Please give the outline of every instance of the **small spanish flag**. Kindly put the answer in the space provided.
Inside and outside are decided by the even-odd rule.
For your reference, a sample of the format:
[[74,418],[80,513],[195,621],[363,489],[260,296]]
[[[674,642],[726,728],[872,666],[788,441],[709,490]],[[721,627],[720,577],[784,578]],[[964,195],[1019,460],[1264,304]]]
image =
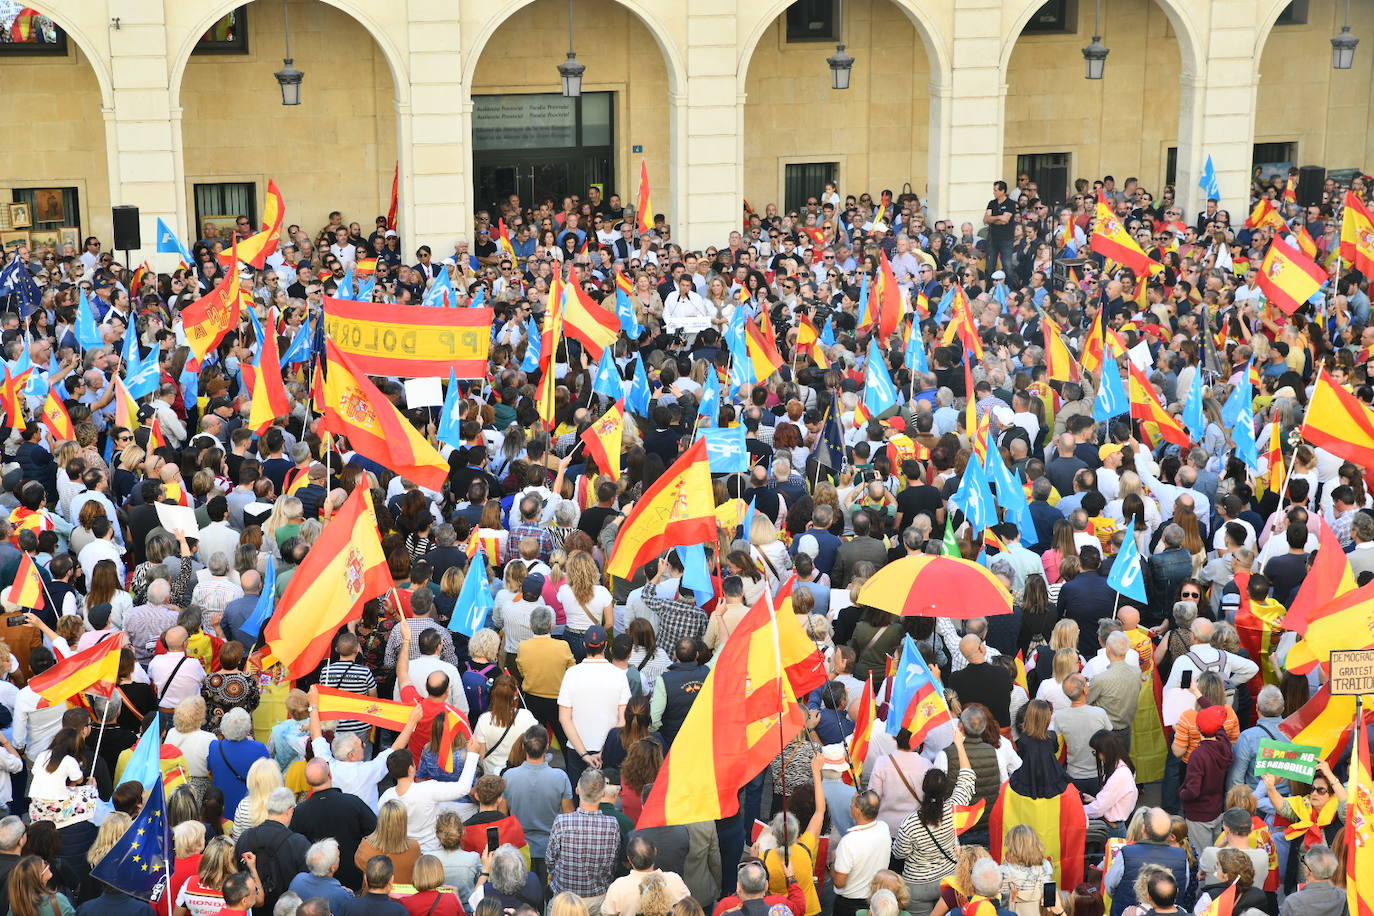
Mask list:
[[864,764],[870,749],[872,735],[877,722],[877,713],[872,675],[871,671],[865,683],[857,708],[854,731],[850,739],[849,756],[851,771],[844,774],[845,781],[852,784],[861,777]]
[[31,555],[24,553],[12,584],[4,595],[4,600],[19,607],[38,610],[45,607],[41,577]]
[[78,694],[89,693],[107,697],[112,695],[117,686],[121,651],[124,643],[123,633],[117,634],[71,656],[30,680],[28,686],[41,697],[40,707],[51,706],[66,702]]
[[412,708],[409,704],[375,698],[333,688],[319,686],[317,711],[321,721],[356,720],[380,727],[398,731],[404,728],[410,717]]
[[956,833],[961,835],[978,824],[981,819],[986,808],[986,799],[978,798],[972,804],[955,806],[953,810]]
[[1271,200],[1262,197],[1255,205],[1245,222],[1246,228],[1256,228],[1268,225],[1281,229],[1286,227],[1284,221]]
[[5,423],[8,427],[22,429],[26,424],[23,393],[32,369],[27,369],[17,375],[10,375],[9,366],[4,366],[4,385],[0,389],[0,406],[6,415]]
[[1028,679],[1023,652],[1018,650],[1015,661],[1016,665],[1016,670],[1014,680],[1014,684],[1029,692]]
[[366,258],[355,261],[355,274],[365,276],[376,272],[377,265],[377,258]]
[[168,444],[161,427],[159,418],[155,415],[152,420],[149,430],[149,451],[164,447]]
[[461,735],[465,740],[470,738],[472,734],[469,724],[463,715],[451,706],[446,706],[444,712],[444,724],[440,739],[439,760],[441,768],[447,772],[454,772],[456,754],[455,747],[457,738]]
[[48,431],[53,443],[75,440],[74,426],[63,401],[57,395],[57,387],[50,387],[46,396],[42,411],[42,422]]
[[624,399],[619,399],[605,413],[581,434],[580,439],[585,445],[587,453],[594,458],[598,469],[613,481],[619,480],[621,475],[621,455],[623,439],[625,407]]

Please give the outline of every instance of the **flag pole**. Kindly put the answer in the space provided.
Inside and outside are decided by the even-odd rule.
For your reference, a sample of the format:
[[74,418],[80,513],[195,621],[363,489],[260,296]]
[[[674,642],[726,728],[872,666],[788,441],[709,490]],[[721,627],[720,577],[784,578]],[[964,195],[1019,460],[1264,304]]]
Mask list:
[[[786,713],[786,674],[782,666],[780,640],[772,589],[765,583],[764,593],[770,618],[775,666],[778,678],[778,692],[779,710],[778,729],[781,765],[780,769],[781,783],[782,808],[784,827],[784,840],[782,851],[784,866],[789,865],[789,850],[786,841],[786,819],[788,808],[786,745],[783,739],[783,723]],[[750,541],[750,550],[751,556],[758,552]],[[803,722],[803,735],[807,729]]]

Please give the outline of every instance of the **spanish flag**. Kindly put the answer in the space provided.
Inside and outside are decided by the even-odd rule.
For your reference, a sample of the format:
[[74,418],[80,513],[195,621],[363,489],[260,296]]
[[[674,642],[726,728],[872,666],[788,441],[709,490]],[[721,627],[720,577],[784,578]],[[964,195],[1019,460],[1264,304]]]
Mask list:
[[1236,884],[1234,881],[1211,900],[1203,916],[1232,916],[1234,910],[1236,895]]
[[1018,650],[1015,660],[1015,667],[1014,684],[1029,692],[1028,677],[1025,665],[1023,652]]
[[[1334,597],[1329,601],[1305,615],[1306,619],[1294,623],[1303,626],[1303,638],[1291,648],[1285,658],[1285,666],[1295,673],[1306,674],[1318,665],[1329,662],[1331,651],[1341,649],[1362,649],[1374,647],[1374,593],[1374,581]],[[1344,552],[1337,557],[1348,566]]]
[[4,410],[6,426],[21,429],[26,426],[23,391],[33,369],[26,369],[17,375],[11,375],[9,367],[4,366],[4,385],[0,389],[0,406]]
[[589,455],[594,458],[598,469],[613,481],[619,480],[621,475],[621,450],[623,439],[625,403],[623,398],[618,400],[608,409],[606,413],[585,430],[580,437]]
[[74,427],[64,403],[57,395],[57,387],[49,387],[42,411],[42,421],[48,432],[53,443],[75,440]]
[[369,488],[356,486],[348,499],[326,525],[293,576],[262,634],[272,653],[298,677],[310,672],[329,652],[331,642],[340,627],[361,616],[363,604],[394,587],[380,540]]
[[31,41],[35,32],[34,21],[43,15],[38,11],[26,6],[22,8],[13,20],[10,30],[10,40],[15,43],[23,43]]
[[[739,809],[739,790],[777,756],[779,749],[801,733],[805,721],[796,699],[824,682],[823,665],[802,665],[807,656],[819,656],[794,614],[773,611],[764,600],[752,607],[742,618],[721,651],[669,751],[637,823],[640,828],[715,820],[733,815]],[[798,682],[785,673],[789,670],[822,670],[821,677]]]
[[1081,361],[1082,369],[1095,375],[1100,371],[1103,362],[1106,343],[1104,324],[1104,309],[1098,308],[1083,343]]
[[953,289],[953,303],[951,307],[951,317],[942,339],[942,344],[949,345],[957,334],[966,352],[970,352],[979,359],[984,358],[984,348],[975,323],[967,296],[962,286],[956,283]]
[[1271,200],[1265,197],[1257,202],[1245,222],[1245,228],[1256,228],[1268,225],[1281,230],[1287,226]]
[[89,693],[109,698],[117,687],[121,649],[124,643],[124,634],[116,634],[59,662],[51,668],[30,680],[28,686],[41,697],[40,706],[53,706],[66,702],[78,694]]
[[808,350],[819,340],[820,334],[813,322],[806,315],[801,315],[798,319],[796,342],[796,351],[803,352]]
[[1319,375],[1302,428],[1302,436],[1309,442],[1362,467],[1374,466],[1374,411],[1352,394],[1345,390],[1323,369]]
[[596,302],[582,287],[580,274],[575,267],[563,287],[563,321],[566,333],[583,344],[593,360],[599,360],[605,348],[614,344],[620,332],[620,322],[615,312]]
[[361,276],[366,276],[375,273],[378,263],[376,258],[365,258],[356,261],[354,266],[356,275]]
[[1044,339],[1047,374],[1052,378],[1077,382],[1081,377],[1078,366],[1062,336],[1062,331],[1045,310],[1040,310],[1042,335]]
[[552,431],[556,421],[555,415],[557,382],[555,376],[556,355],[559,341],[563,333],[564,287],[560,272],[555,270],[551,279],[540,342],[539,357],[540,378],[537,389],[536,402],[538,413],[547,430]]
[[1091,250],[1132,270],[1137,278],[1144,278],[1163,271],[1163,266],[1146,255],[1135,240],[1129,234],[1105,201],[1105,197],[1099,192],[1096,215],[1096,223],[1089,245]]
[[444,725],[441,733],[439,753],[439,762],[442,769],[448,772],[454,772],[456,760],[455,746],[457,738],[461,736],[466,740],[472,736],[472,731],[466,718],[458,711],[450,705],[446,705],[444,712]]
[[875,285],[875,295],[878,312],[878,335],[880,346],[886,347],[888,342],[897,329],[903,314],[902,302],[899,287],[892,267],[885,251],[880,248],[880,267]]
[[149,428],[148,451],[152,451],[167,446],[167,442],[164,434],[161,428],[160,419],[154,415]]
[[[1357,585],[1352,569],[1333,531],[1316,516],[1319,545],[1309,569],[1284,619],[1284,628],[1301,635],[1306,635],[1310,623],[1320,620],[1328,606],[1341,597],[1355,590]],[[1306,650],[1302,650],[1296,656],[1290,651],[1285,664],[1295,673],[1304,674],[1311,670],[1313,661],[1304,662],[1303,657]]]
[[745,328],[748,354],[753,364],[755,377],[761,381],[774,374],[784,363],[773,338],[765,333],[752,321],[745,321]]
[[635,571],[670,548],[714,541],[716,536],[715,507],[707,454],[706,439],[702,438],[693,443],[661,477],[651,485],[634,505],[621,527],[606,565],[606,573],[624,579],[630,579]]
[[264,209],[264,227],[261,231],[236,243],[229,253],[220,252],[217,259],[234,274],[240,260],[259,270],[263,268],[266,260],[277,248],[285,211],[284,200],[275,182],[269,179]]
[[14,581],[4,594],[4,601],[22,608],[38,610],[45,608],[43,582],[30,554],[23,553]]
[[[270,330],[264,330],[256,365],[243,365],[250,399],[251,410],[247,426],[259,435],[270,427],[276,418],[284,416],[290,412],[291,402],[284,385],[280,367],[280,356],[276,333]],[[270,329],[274,325],[273,316],[270,312],[266,327]]]
[[1342,219],[1339,251],[1348,267],[1358,270],[1367,277],[1374,275],[1374,217],[1354,193],[1347,191]]
[[138,418],[138,406],[119,375],[113,376],[115,411],[115,424],[133,431],[141,427]]
[[1282,721],[1278,727],[1291,743],[1320,747],[1320,756],[1330,761],[1343,755],[1348,745],[1356,712],[1356,696],[1331,696],[1329,684],[1323,684],[1302,707]]
[[1260,266],[1257,276],[1258,285],[1263,291],[1271,304],[1277,305],[1286,315],[1291,315],[1314,295],[1327,279],[1326,272],[1310,258],[1280,238],[1274,238]]
[[510,234],[503,217],[499,217],[497,224],[496,241],[499,249],[514,262],[518,259],[511,240]]
[[320,721],[353,720],[365,722],[378,727],[398,731],[404,729],[411,714],[412,706],[406,703],[390,701],[333,688],[317,686],[318,696],[317,707]]
[[397,160],[394,167],[389,206],[387,214],[387,229],[394,230],[397,228],[397,215],[399,200],[399,161]]
[[1266,482],[1267,489],[1281,496],[1278,492],[1283,485],[1285,474],[1282,441],[1281,425],[1277,414],[1271,425],[1271,433],[1267,456],[1268,467]]
[[653,226],[653,218],[649,179],[646,161],[642,161],[636,211],[636,217],[638,234],[646,234]]
[[862,775],[864,764],[870,749],[873,732],[877,722],[877,712],[871,671],[858,701],[854,731],[850,738],[849,756],[852,771],[845,776],[847,781],[857,782]]
[[1190,436],[1172,415],[1167,412],[1157,401],[1152,386],[1140,368],[1133,363],[1127,362],[1130,377],[1129,394],[1131,405],[1131,416],[1142,421],[1155,423],[1165,439],[1186,449],[1190,443]]
[[183,328],[188,346],[198,359],[204,360],[207,354],[216,347],[227,333],[238,325],[242,302],[236,242],[231,257],[233,266],[211,291],[186,307],[182,312]]
[[634,290],[634,284],[622,270],[618,269],[615,272],[614,279],[616,288],[629,295],[633,294]]
[[331,340],[326,340],[326,357],[328,364],[324,385],[325,406],[321,428],[337,435],[346,436],[355,450],[419,485],[436,491],[442,489],[449,471],[449,465],[426,439],[375,386],[367,376],[355,369],[349,359]]
[[1369,831],[1374,822],[1374,775],[1371,770],[1371,759],[1367,729],[1357,727],[1356,750],[1350,765],[1346,822],[1346,884],[1349,916],[1374,916],[1374,861],[1374,840]]
[[1317,244],[1305,227],[1300,224],[1292,233],[1298,247],[1304,255],[1315,260],[1318,254]]
[[1025,824],[1032,827],[1045,845],[1046,858],[1053,864],[1053,878],[1061,888],[1075,888],[1083,879],[1087,819],[1079,790],[1071,782],[1062,794],[1047,798],[1030,798],[1016,793],[1008,783],[1003,785],[988,822],[990,836],[989,851],[994,860],[1001,861],[1005,834],[1014,826]]
[[954,806],[953,811],[956,835],[961,835],[981,822],[986,806],[986,799],[979,798],[969,805]]

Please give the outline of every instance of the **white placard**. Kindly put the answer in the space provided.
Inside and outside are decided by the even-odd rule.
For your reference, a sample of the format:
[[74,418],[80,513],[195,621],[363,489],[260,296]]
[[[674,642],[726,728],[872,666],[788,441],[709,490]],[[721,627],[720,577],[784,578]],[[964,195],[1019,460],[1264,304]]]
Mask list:
[[1143,372],[1148,372],[1152,368],[1153,362],[1147,342],[1142,341],[1127,351],[1128,357],[1132,363]]
[[445,400],[442,379],[435,377],[423,377],[404,379],[404,384],[407,406],[410,408],[436,406],[442,406]]
[[189,538],[198,537],[199,528],[194,509],[187,507],[158,502],[155,506],[160,525],[173,534],[180,533]]

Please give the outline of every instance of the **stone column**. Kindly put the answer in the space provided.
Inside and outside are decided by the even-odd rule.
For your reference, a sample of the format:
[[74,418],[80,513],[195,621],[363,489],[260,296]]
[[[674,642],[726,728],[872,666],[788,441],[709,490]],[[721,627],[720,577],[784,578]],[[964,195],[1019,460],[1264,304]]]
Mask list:
[[407,253],[424,243],[431,246],[438,260],[451,254],[457,236],[470,236],[472,229],[472,183],[474,172],[470,139],[472,103],[466,87],[462,85],[461,28],[452,3],[441,0],[409,0],[408,104],[397,104],[397,146],[400,163],[399,227]]

